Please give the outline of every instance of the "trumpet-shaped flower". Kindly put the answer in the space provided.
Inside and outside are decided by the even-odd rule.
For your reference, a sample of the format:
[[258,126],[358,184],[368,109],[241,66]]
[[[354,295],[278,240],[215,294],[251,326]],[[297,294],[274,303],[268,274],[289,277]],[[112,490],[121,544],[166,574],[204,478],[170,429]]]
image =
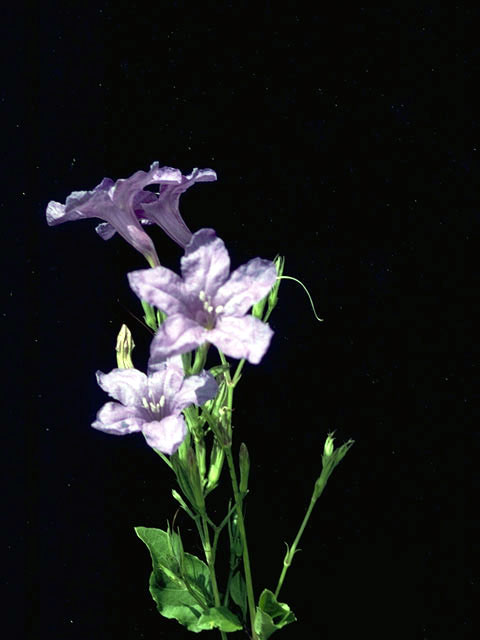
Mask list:
[[150,353],[152,363],[193,350],[206,342],[214,344],[226,355],[236,358],[245,358],[256,365],[261,360],[269,345],[273,333],[269,326],[247,313],[251,306],[268,294],[276,280],[276,269],[273,262],[259,258],[253,259],[230,274],[230,258],[223,242],[212,229],[202,229],[194,234],[181,261],[182,277],[164,267],[136,271],[128,274],[129,282],[133,291],[143,300],[165,312],[167,317],[153,338]]
[[[65,205],[51,200],[47,207],[46,217],[49,225],[86,218],[98,218],[105,221],[96,227],[97,233],[105,240],[110,238],[117,232],[136,249],[143,254],[151,265],[158,265],[159,261],[152,240],[142,228],[142,224],[157,224],[174,240],[184,248],[189,241],[192,235],[179,213],[179,199],[181,194],[195,182],[216,180],[216,173],[210,169],[196,169],[188,176],[183,176],[179,170],[168,167],[159,167],[155,161],[148,172],[138,171],[127,179],[120,179],[115,182],[109,178],[104,178],[100,184],[91,191],[75,191],[67,197]],[[144,186],[159,184],[159,192],[145,191]]]
[[158,363],[152,368],[149,361],[148,375],[134,369],[115,369],[107,374],[97,371],[97,384],[113,398],[116,402],[108,402],[100,409],[91,427],[115,435],[124,435],[136,432],[142,432],[151,447],[169,455],[173,454],[184,440],[187,430],[181,411],[192,404],[202,405],[216,395],[218,386],[212,375],[206,372],[185,378],[180,359],[174,358],[162,363]]

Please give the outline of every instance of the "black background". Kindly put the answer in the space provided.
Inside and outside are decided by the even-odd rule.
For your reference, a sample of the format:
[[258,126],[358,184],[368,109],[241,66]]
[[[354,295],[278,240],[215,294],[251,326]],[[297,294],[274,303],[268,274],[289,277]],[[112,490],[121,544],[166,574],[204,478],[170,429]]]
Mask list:
[[[145,367],[149,336],[127,311],[140,315],[138,301],[128,288],[125,273],[145,266],[143,258],[117,236],[105,243],[94,233],[94,220],[48,228],[44,212],[49,199],[63,202],[71,191],[93,188],[103,177],[124,178],[156,161],[189,172],[194,167],[212,167],[219,181],[193,186],[181,199],[181,212],[191,230],[212,226],[228,246],[234,267],[255,256],[286,255],[286,272],[307,284],[323,322],[317,323],[302,288],[284,281],[271,325],[276,335],[261,365],[247,366],[235,400],[236,447],[244,439],[253,459],[247,517],[256,592],[276,586],[287,542],[292,542],[309,499],[327,432],[335,428],[338,445],[351,437],[357,442],[334,474],[311,519],[281,593],[299,619],[278,638],[459,638],[471,631],[471,590],[477,580],[464,559],[464,530],[472,516],[465,506],[465,488],[479,481],[467,468],[472,446],[478,447],[478,417],[475,262],[478,251],[478,120],[468,91],[476,82],[478,8],[329,8],[310,16],[297,9],[271,10],[271,3],[159,3],[149,9],[133,3],[123,11],[103,1],[94,7],[47,4],[25,13],[14,7],[2,20],[3,66],[1,91],[3,196],[0,203],[6,241],[2,303],[4,379],[4,529],[7,534],[5,584],[14,637],[61,639],[149,639],[191,637],[181,626],[158,615],[148,592],[149,555],[132,530],[137,525],[165,527],[176,511],[171,473],[139,436],[112,438],[89,427],[106,396],[96,385],[94,371],[113,369],[115,337],[123,321],[134,331],[136,367]],[[149,228],[163,265],[177,270],[181,251],[159,229]],[[177,516],[188,551],[200,552],[187,518]],[[212,495],[212,511],[220,519],[227,490]]]

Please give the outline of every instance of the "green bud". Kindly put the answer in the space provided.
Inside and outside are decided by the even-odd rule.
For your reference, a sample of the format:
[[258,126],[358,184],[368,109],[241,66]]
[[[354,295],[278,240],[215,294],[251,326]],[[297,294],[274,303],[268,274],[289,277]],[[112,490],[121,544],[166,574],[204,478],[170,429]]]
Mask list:
[[123,324],[118,334],[115,348],[118,368],[126,369],[129,368],[134,368],[131,356],[134,346],[134,344],[131,333],[127,326]]
[[240,529],[238,527],[238,516],[235,512],[228,524],[228,533],[230,540],[230,565],[234,564],[235,560],[235,557],[239,558],[243,555],[243,550],[242,537],[240,533]]
[[187,460],[189,480],[194,495],[196,507],[201,510],[204,508],[204,498],[197,461],[193,448],[189,446],[187,453]]
[[210,456],[210,464],[206,489],[206,493],[208,493],[217,487],[218,485],[223,466],[225,455],[223,447],[215,440],[213,443]]
[[240,492],[246,494],[248,487],[248,480],[250,467],[250,463],[248,451],[246,445],[242,442],[240,446],[239,455],[240,477]]
[[277,279],[270,292],[267,297],[268,297],[268,308],[270,314],[276,305],[278,301],[278,293],[282,276],[284,271],[285,257],[277,255],[274,261],[277,273]]
[[263,315],[264,309],[268,299],[268,293],[265,297],[253,305],[252,310],[252,315],[257,318],[261,320],[263,319]]
[[147,326],[154,331],[156,331],[158,327],[157,326],[157,321],[154,309],[145,301],[141,300],[142,307],[144,311],[145,315],[144,316],[144,320]]
[[324,455],[329,458],[332,454],[334,449],[333,441],[334,443],[333,433],[328,434],[328,435],[324,445]]

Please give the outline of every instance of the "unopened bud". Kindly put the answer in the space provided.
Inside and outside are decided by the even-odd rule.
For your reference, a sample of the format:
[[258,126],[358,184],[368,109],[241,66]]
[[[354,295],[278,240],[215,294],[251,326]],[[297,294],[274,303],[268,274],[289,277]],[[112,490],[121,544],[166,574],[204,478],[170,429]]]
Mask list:
[[117,337],[116,348],[117,366],[124,369],[129,368],[134,368],[131,356],[134,346],[134,344],[131,333],[127,326],[123,324]]
[[324,453],[325,457],[329,457],[332,455],[334,448],[334,441],[333,434],[328,434],[327,438],[324,445]]
[[265,297],[253,305],[252,310],[252,315],[257,318],[261,320],[263,319],[263,312],[268,299],[268,293]]
[[242,442],[240,446],[239,455],[240,477],[240,493],[247,493],[248,484],[248,480],[250,467],[250,463],[248,451],[246,445]]
[[278,293],[282,276],[284,271],[285,259],[283,256],[275,256],[274,263],[276,268],[277,274],[277,279],[270,292],[268,295],[268,303],[270,313],[274,308],[278,301]]
[[210,466],[208,474],[208,478],[206,488],[207,493],[215,489],[218,485],[223,466],[225,455],[223,447],[215,440],[212,446],[210,457]]
[[187,453],[187,460],[188,472],[190,483],[195,499],[196,507],[200,509],[204,507],[204,498],[200,478],[198,466],[195,454],[191,446],[189,446]]

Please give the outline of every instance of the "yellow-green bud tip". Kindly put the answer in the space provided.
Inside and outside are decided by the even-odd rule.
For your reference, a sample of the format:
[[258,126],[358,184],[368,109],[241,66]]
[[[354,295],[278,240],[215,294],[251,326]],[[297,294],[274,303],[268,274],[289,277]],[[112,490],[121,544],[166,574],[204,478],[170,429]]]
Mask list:
[[324,455],[329,458],[332,454],[334,449],[334,441],[333,434],[328,434],[324,447]]
[[117,364],[118,368],[134,368],[131,356],[134,346],[134,344],[131,333],[127,326],[123,324],[117,337],[116,348],[115,346],[116,352]]

